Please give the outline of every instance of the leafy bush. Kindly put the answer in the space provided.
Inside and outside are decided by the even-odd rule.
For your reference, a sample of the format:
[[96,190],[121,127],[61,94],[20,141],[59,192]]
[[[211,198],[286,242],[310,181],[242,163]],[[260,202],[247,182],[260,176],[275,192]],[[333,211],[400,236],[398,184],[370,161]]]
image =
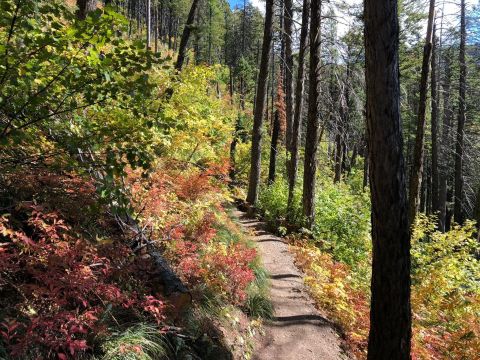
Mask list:
[[[0,292],[4,301],[11,305],[0,312],[0,317],[2,341],[6,344],[12,356],[20,358],[24,356],[39,357],[46,353],[53,352],[61,359],[77,355],[95,347],[91,334],[99,335],[108,332],[108,325],[111,321],[111,312],[117,308],[130,312],[132,318],[142,319],[145,315],[159,324],[165,319],[163,302],[149,294],[132,282],[132,278],[127,275],[132,269],[130,264],[121,264],[132,254],[128,248],[120,244],[97,246],[78,236],[68,224],[55,212],[48,211],[38,205],[23,204],[19,207],[14,217],[4,215],[0,219],[0,271],[2,275],[0,283]],[[123,279],[121,288],[117,282],[117,279]],[[107,253],[115,254],[115,257],[104,255]],[[136,291],[127,290],[135,287]]]
[[[358,192],[348,184],[343,183],[333,184],[332,179],[320,174],[318,179],[317,196],[315,203],[316,218],[312,230],[312,235],[320,247],[332,253],[335,259],[351,265],[367,260],[370,249],[369,233],[370,229],[370,204],[368,193]],[[287,213],[288,187],[286,180],[278,179],[271,185],[261,189],[258,205],[266,221],[276,229],[286,224]],[[292,219],[293,225],[299,230],[303,225],[301,202],[301,187],[296,187],[295,192]],[[355,177],[362,176],[359,172],[352,175],[351,184],[359,183]]]
[[469,221],[463,226],[455,225],[450,231],[443,233],[436,231],[436,218],[418,215],[412,238],[412,306],[414,313],[414,334],[416,342],[416,351],[421,358],[441,358],[448,354],[449,358],[460,359],[468,359],[477,357],[480,346],[480,325],[478,318],[480,311],[480,262],[478,258],[480,251],[480,245],[475,238],[476,228],[474,222]]
[[[368,284],[358,283],[358,276],[352,276],[352,270],[348,265],[334,260],[331,255],[320,250],[313,244],[299,242],[290,248],[295,255],[296,264],[303,269],[306,275],[304,280],[317,304],[326,311],[331,319],[341,326],[345,334],[350,349],[356,358],[366,358],[367,342],[369,327],[369,303]],[[367,277],[362,279],[366,281]]]
[[[419,215],[413,232],[412,243],[412,300],[413,322],[413,358],[418,359],[475,359],[480,345],[480,325],[478,321],[480,310],[480,266],[478,257],[480,246],[474,237],[475,225],[472,221],[462,226],[455,225],[447,234],[436,231],[436,218]],[[347,341],[356,357],[360,359],[366,358],[366,350],[369,321],[369,276],[358,276],[359,271],[368,273],[368,264],[359,263],[360,267],[351,267],[342,262],[335,261],[331,254],[323,252],[312,244],[298,243],[292,248],[296,256],[296,260],[306,273],[305,281],[317,303],[326,310],[331,318],[340,324],[347,337]]]
[[314,238],[319,242],[322,248],[332,253],[335,260],[340,261],[352,266],[360,262],[367,260],[370,249],[370,242],[369,238],[370,226],[370,202],[368,193],[356,193],[348,184],[342,183],[333,184],[330,178],[320,180],[318,186],[317,198],[315,204],[316,217],[312,230]]

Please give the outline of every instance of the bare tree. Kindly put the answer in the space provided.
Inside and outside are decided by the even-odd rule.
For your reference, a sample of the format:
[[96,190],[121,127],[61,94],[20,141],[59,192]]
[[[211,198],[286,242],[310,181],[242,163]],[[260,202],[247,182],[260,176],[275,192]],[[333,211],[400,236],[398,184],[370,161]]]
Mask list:
[[293,0],[285,0],[284,5],[284,19],[283,24],[284,28],[285,50],[285,88],[286,110],[286,136],[287,158],[287,169],[292,166],[291,161],[291,154],[293,130],[294,108],[293,76],[294,72],[294,65],[292,48],[293,38]]
[[430,5],[427,29],[426,40],[423,52],[423,59],[420,84],[420,92],[417,124],[412,175],[410,176],[409,197],[409,218],[410,224],[413,224],[416,214],[419,209],[420,197],[420,193],[424,167],[425,128],[426,122],[427,93],[429,72],[431,60],[432,46],[432,34],[435,6],[435,0],[430,0]]
[[146,37],[147,43],[147,49],[148,51],[151,47],[151,40],[152,26],[151,19],[152,21],[151,12],[151,0],[147,0],[146,4],[147,8],[146,15],[147,33]]
[[432,181],[432,208],[434,213],[438,213],[440,211],[439,190],[439,152],[438,139],[439,135],[438,116],[438,96],[437,73],[437,47],[436,28],[434,23],[433,31],[433,35],[431,63],[431,140],[432,144],[431,155],[431,163],[432,169],[431,173]]
[[459,108],[456,140],[455,163],[455,190],[454,213],[454,220],[458,223],[462,224],[464,220],[463,203],[463,189],[464,185],[463,172],[464,150],[464,136],[466,116],[466,103],[465,99],[466,95],[466,62],[465,55],[466,33],[466,9],[465,0],[461,0],[460,40],[459,59],[460,68],[459,91]]
[[263,131],[263,121],[267,91],[270,56],[273,34],[273,14],[274,0],[266,0],[266,9],[263,40],[261,60],[257,84],[256,98],[254,114],[254,120],[252,136],[251,163],[247,201],[250,205],[255,205],[257,201],[261,170],[261,146]]
[[293,205],[293,194],[297,178],[298,166],[298,152],[303,111],[304,97],[305,63],[305,54],[307,46],[310,11],[310,0],[303,0],[302,19],[302,24],[300,36],[300,45],[298,61],[298,67],[297,80],[295,90],[295,101],[294,118],[292,128],[292,135],[291,152],[289,174],[288,212],[288,216],[290,216]]

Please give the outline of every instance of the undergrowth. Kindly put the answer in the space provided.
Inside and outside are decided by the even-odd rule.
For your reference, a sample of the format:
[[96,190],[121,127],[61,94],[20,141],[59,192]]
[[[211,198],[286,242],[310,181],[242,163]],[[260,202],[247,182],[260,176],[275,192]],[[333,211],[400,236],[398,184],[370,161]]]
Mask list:
[[[343,183],[333,184],[330,174],[319,174],[316,204],[316,219],[311,233],[302,231],[303,221],[298,215],[301,211],[298,199],[294,203],[293,226],[287,222],[287,185],[285,180],[279,179],[272,185],[261,192],[259,202],[261,212],[272,228],[282,233],[288,228],[298,231],[289,235],[297,264],[302,268],[306,275],[304,280],[317,304],[344,332],[350,352],[358,359],[366,358],[369,325],[371,253],[370,224],[370,205],[368,192],[363,192],[361,186],[361,171],[353,172]],[[478,320],[480,313],[480,266],[478,258],[480,247],[474,236],[475,224],[469,221],[463,226],[454,225],[450,231],[443,233],[436,231],[436,218],[419,215],[413,232],[412,245],[412,273],[413,359],[477,359],[480,346],[480,329]],[[301,192],[296,189],[297,198]]]

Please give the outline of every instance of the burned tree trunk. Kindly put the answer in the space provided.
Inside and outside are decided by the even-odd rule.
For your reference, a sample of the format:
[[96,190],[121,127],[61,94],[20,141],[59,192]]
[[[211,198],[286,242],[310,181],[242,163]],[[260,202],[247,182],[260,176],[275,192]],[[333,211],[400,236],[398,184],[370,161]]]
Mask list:
[[460,36],[460,47],[459,58],[460,68],[459,91],[459,108],[457,129],[455,157],[455,188],[454,211],[454,218],[455,222],[462,224],[464,220],[463,203],[463,193],[464,181],[463,177],[464,145],[464,136],[466,116],[466,103],[465,99],[466,95],[466,60],[465,56],[466,34],[466,27],[465,0],[461,0],[461,13]]
[[89,12],[90,12],[94,11],[97,7],[97,0],[76,0],[77,8],[78,8],[76,14],[78,19],[83,20],[85,19]]
[[[195,19],[196,10],[198,6],[200,0],[193,0],[183,32],[178,53],[177,61],[174,68],[178,71],[181,71],[184,62],[186,57],[187,47],[192,27],[194,23]],[[171,39],[169,42],[169,48],[171,47],[170,44]]]
[[310,228],[313,224],[315,215],[315,194],[317,161],[317,153],[319,138],[319,133],[320,123],[319,119],[320,105],[321,55],[321,0],[311,0],[311,19],[310,42],[310,61],[309,84],[309,105],[305,149],[303,199],[303,214],[306,219],[306,226]]
[[431,61],[432,45],[432,31],[434,18],[435,0],[430,0],[430,6],[427,29],[426,42],[424,46],[422,70],[421,75],[418,114],[414,154],[412,174],[410,178],[409,195],[409,221],[412,226],[419,208],[420,195],[424,166],[425,129],[426,121],[427,93],[428,83],[429,69]]
[[258,198],[258,190],[260,181],[261,165],[261,146],[263,131],[263,121],[265,106],[267,91],[269,65],[273,34],[273,12],[274,0],[267,0],[266,5],[266,10],[264,30],[264,35],[261,60],[257,84],[257,93],[255,105],[253,130],[252,135],[251,163],[247,201],[250,205],[255,205]]
[[304,98],[303,94],[304,90],[305,66],[305,60],[304,60],[308,37],[308,29],[310,13],[310,0],[304,0],[303,4],[302,23],[300,38],[300,43],[297,79],[295,91],[295,101],[294,118],[292,128],[292,134],[291,153],[289,173],[289,187],[287,211],[289,217],[292,211],[294,190],[297,178],[298,166],[298,151],[300,138]]
[[410,239],[402,132],[400,117],[399,46],[398,2],[394,0],[365,0],[364,16],[365,20],[366,85],[367,95],[367,121],[370,163],[370,184],[372,203],[372,239],[373,243],[372,264],[370,327],[368,349],[368,360],[409,360],[411,343],[410,270]]

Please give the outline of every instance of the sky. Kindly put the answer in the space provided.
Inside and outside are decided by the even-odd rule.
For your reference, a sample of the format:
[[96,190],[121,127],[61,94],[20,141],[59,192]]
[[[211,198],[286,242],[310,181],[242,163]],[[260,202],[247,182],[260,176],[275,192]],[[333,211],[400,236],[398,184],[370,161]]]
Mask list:
[[[437,3],[437,14],[444,12],[446,18],[446,22],[458,22],[459,6],[460,0],[439,0]],[[338,19],[338,33],[341,37],[347,30],[351,21],[347,15],[337,13]],[[353,5],[360,4],[364,1],[362,0],[331,0],[330,3],[345,3]],[[246,0],[264,12],[265,8],[265,2],[261,0]],[[228,0],[232,8],[236,6],[243,7],[244,0]],[[473,5],[478,4],[479,0],[466,0],[467,8],[472,9]],[[428,9],[428,4],[425,0],[425,9]],[[467,17],[469,13],[467,10]],[[425,22],[425,28],[426,26],[426,20]]]
[[[257,7],[263,11],[265,6],[264,2],[263,2],[260,0],[247,0],[247,2],[249,2],[253,5]],[[230,4],[230,5],[233,9],[237,4],[239,7],[243,7],[244,0],[228,0]]]

